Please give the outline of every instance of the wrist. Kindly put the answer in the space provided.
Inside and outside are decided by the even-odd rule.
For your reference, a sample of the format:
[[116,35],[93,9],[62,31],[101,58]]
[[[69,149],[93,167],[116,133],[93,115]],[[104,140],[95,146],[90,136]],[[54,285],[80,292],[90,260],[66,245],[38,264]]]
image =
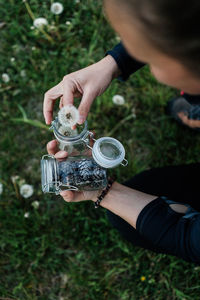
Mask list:
[[103,67],[105,70],[108,69],[111,75],[112,79],[116,78],[117,77],[121,74],[121,71],[118,66],[115,60],[111,55],[108,55],[104,57],[99,63],[100,63],[104,66]]

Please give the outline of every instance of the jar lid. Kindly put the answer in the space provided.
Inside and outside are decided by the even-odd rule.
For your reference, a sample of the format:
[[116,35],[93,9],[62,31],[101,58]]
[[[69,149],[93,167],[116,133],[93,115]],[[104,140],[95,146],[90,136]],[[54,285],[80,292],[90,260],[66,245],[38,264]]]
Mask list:
[[93,158],[101,167],[108,168],[113,168],[120,164],[124,166],[128,165],[128,161],[124,158],[125,156],[125,150],[122,144],[117,140],[113,138],[109,137],[103,137],[96,140],[96,141],[93,146],[92,151]]
[[58,168],[56,160],[54,156],[50,155],[44,155],[41,160],[41,177],[42,191],[45,193],[54,193],[59,194],[60,188],[59,189],[58,172]]

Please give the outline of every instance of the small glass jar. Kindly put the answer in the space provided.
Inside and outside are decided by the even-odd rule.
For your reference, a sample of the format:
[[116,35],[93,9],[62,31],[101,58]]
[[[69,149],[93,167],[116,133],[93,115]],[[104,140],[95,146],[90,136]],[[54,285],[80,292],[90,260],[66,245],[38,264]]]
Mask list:
[[[115,167],[119,165],[125,166],[129,163],[125,158],[125,150],[122,144],[116,139],[109,137],[103,137],[96,140],[93,137],[93,133],[87,130],[87,123],[86,121],[82,127],[77,126],[77,132],[71,130],[66,128],[66,131],[69,131],[69,135],[62,131],[62,127],[59,123],[57,117],[52,123],[52,128],[55,136],[59,143],[59,148],[68,152],[68,157],[64,160],[60,161],[51,155],[44,155],[41,161],[42,179],[42,192],[59,194],[63,190],[74,190],[78,191],[85,190],[96,190],[103,189],[107,184],[107,169]],[[92,140],[93,147],[89,146]]]
[[97,164],[92,157],[86,158],[70,157],[61,161],[57,160],[53,155],[44,155],[41,161],[42,179],[42,191],[45,193],[52,193],[59,194],[61,191],[66,190],[80,191],[85,190],[99,190],[104,188],[107,184],[107,174],[106,170]]
[[90,149],[86,146],[89,145],[89,137],[90,133],[88,130],[87,125],[87,121],[82,125],[78,125],[76,129],[74,130],[73,130],[69,127],[67,128],[63,126],[59,123],[57,116],[53,122],[52,120],[52,125],[50,129],[53,129],[53,132],[55,136],[59,143],[59,149],[62,150],[67,151],[69,156],[81,156],[88,155]]

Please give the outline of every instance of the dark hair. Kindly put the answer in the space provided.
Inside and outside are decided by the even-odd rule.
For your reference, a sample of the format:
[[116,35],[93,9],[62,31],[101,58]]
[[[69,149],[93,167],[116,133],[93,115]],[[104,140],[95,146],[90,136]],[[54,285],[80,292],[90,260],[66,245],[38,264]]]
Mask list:
[[199,77],[200,75],[200,0],[126,0],[110,0],[112,4],[117,5],[121,8],[126,10],[127,14],[133,18],[133,22],[137,22],[149,41],[164,53],[177,59],[188,69]]

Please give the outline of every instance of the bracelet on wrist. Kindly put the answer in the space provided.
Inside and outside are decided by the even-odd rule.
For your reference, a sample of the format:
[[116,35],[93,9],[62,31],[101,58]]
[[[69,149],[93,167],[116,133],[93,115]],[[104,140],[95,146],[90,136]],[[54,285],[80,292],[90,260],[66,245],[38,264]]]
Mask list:
[[94,204],[95,208],[101,207],[100,206],[101,201],[104,199],[104,198],[110,189],[114,181],[114,179],[109,178],[108,181],[107,186],[103,189],[101,193],[97,198],[96,202]]

